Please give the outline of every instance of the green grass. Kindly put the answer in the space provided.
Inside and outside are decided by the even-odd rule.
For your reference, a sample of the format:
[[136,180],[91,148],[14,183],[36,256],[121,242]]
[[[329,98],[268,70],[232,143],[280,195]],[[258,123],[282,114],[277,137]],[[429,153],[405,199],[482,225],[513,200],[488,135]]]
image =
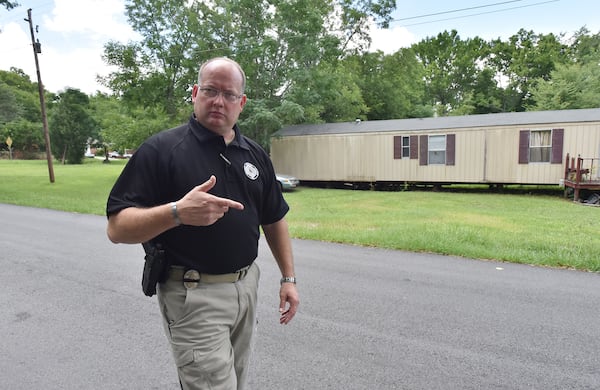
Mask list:
[[127,160],[115,160],[105,165],[101,159],[86,159],[82,165],[63,165],[53,162],[55,182],[50,184],[48,166],[46,160],[0,160],[0,202],[12,204],[76,212],[80,213],[101,215],[105,214],[106,201],[111,188]]
[[443,192],[386,192],[301,189],[285,195],[292,208],[288,218],[293,236],[302,238],[415,251],[431,252],[483,259],[492,259],[512,262],[600,271],[600,208],[583,206],[564,199],[560,196],[520,195]]
[[[292,210],[287,216],[292,237],[421,252],[427,252],[555,267],[565,267],[600,272],[600,208],[580,205],[556,195],[499,194],[476,192],[380,192],[302,188],[284,194]],[[0,160],[0,202],[92,214],[104,215],[107,196],[126,161],[114,161],[107,165],[97,160],[86,160],[84,164],[66,166],[54,164],[56,183],[50,184],[46,161],[16,161]]]

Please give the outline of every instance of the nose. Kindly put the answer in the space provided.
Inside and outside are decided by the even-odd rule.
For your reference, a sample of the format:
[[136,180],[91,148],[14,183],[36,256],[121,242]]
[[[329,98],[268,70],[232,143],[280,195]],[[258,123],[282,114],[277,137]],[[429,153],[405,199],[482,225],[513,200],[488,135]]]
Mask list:
[[217,103],[218,102],[222,105],[224,104],[225,100],[224,96],[222,91],[217,91],[217,95],[213,98],[213,103]]

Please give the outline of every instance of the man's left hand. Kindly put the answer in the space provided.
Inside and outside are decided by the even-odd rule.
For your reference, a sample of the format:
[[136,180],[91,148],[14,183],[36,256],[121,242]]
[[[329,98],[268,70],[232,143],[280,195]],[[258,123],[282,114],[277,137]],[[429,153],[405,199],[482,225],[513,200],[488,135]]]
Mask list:
[[299,296],[296,287],[295,283],[282,283],[280,290],[280,305],[279,309],[280,315],[280,324],[286,325],[292,320],[296,313],[299,303]]

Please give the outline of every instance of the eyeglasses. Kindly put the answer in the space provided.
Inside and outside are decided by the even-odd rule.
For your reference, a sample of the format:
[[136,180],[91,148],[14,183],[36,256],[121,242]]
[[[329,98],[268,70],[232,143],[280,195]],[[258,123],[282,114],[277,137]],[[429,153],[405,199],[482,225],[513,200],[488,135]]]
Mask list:
[[205,98],[216,98],[219,94],[223,96],[224,100],[230,103],[235,103],[244,95],[237,95],[233,93],[219,90],[213,88],[205,87],[201,87],[199,90]]

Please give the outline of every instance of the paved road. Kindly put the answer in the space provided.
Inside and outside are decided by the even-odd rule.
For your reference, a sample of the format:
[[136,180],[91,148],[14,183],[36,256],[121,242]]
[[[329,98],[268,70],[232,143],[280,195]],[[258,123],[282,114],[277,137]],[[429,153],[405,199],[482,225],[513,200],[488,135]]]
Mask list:
[[[600,275],[596,274],[404,252],[295,240],[294,244],[302,303],[300,311],[292,324],[281,327],[277,322],[278,272],[263,241],[258,262],[262,270],[259,313],[259,333],[250,381],[252,390],[297,389],[445,389],[600,389]],[[177,389],[176,373],[160,324],[156,298],[146,298],[139,289],[143,250],[137,245],[113,245],[104,237],[105,218],[6,205],[0,205],[0,335],[0,389]]]

